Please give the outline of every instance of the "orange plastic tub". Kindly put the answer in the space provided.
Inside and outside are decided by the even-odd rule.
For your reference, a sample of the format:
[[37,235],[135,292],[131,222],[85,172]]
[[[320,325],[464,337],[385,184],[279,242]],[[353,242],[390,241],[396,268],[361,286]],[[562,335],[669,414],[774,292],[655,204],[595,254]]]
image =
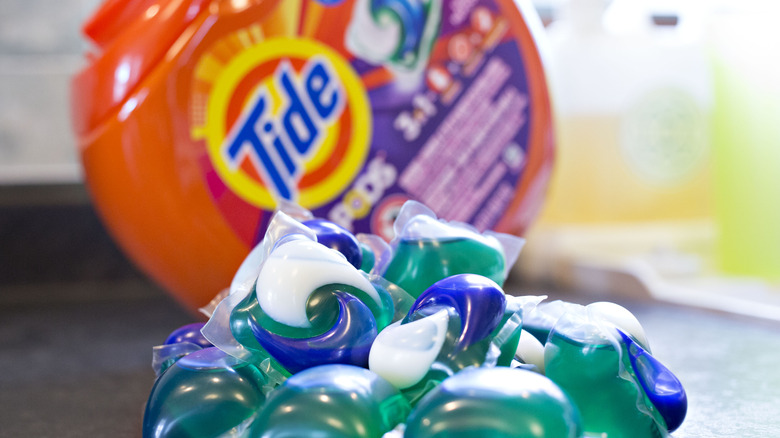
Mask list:
[[244,256],[261,239],[273,209],[282,199],[294,202],[353,231],[376,233],[388,239],[395,212],[406,199],[416,199],[432,207],[441,216],[507,232],[522,233],[541,205],[552,162],[552,133],[548,92],[536,43],[528,24],[529,11],[520,12],[511,0],[413,0],[224,0],[108,0],[84,26],[84,33],[94,44],[86,66],[72,81],[72,116],[89,190],[107,227],[131,259],[191,310],[203,305],[228,284]]

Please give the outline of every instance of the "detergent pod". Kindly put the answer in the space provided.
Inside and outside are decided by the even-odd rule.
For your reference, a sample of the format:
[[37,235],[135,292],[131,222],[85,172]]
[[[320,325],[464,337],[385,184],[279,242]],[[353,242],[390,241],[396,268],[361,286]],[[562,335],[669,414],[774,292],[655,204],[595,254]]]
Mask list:
[[503,367],[487,368],[483,367],[465,370],[445,380],[419,402],[408,417],[404,436],[426,438],[463,438],[474,437],[497,438],[578,438],[583,436],[582,422],[578,409],[567,394],[551,380],[539,374],[528,371]]
[[312,219],[303,222],[303,224],[313,230],[317,238],[317,242],[339,252],[344,255],[348,262],[358,269],[362,268],[363,262],[363,254],[364,248],[353,234],[342,227],[332,222],[322,219]]
[[544,345],[533,335],[529,332],[523,329],[520,334],[515,352],[514,359],[509,365],[537,372],[544,374]]
[[412,404],[442,380],[470,366],[494,366],[502,362],[509,365],[516,349],[522,322],[522,313],[533,307],[539,298],[513,299],[508,306],[508,298],[497,284],[488,278],[473,274],[460,274],[441,280],[433,285],[418,298],[404,319],[389,326],[378,334],[371,348],[369,359],[369,368],[403,391]]
[[274,243],[287,235],[300,234],[310,239],[318,241],[352,259],[350,263],[371,274],[376,274],[378,268],[385,266],[391,252],[389,245],[377,236],[366,234],[353,235],[337,225],[322,219],[315,219],[309,211],[291,203],[284,203],[272,218],[264,238],[248,254],[235,273],[229,287],[221,291],[205,306],[198,310],[210,318],[220,302],[229,295],[238,293],[245,294],[253,287],[263,262]]
[[552,133],[550,107],[544,72],[536,44],[538,17],[528,1],[488,0],[200,0],[126,2],[108,0],[83,27],[92,43],[85,68],[74,77],[71,94],[73,123],[89,191],[106,226],[131,259],[192,310],[201,307],[226,286],[247,254],[261,241],[276,208],[291,202],[356,234],[365,233],[393,239],[392,222],[405,200],[414,199],[429,205],[440,217],[472,224],[479,230],[491,229],[518,234],[526,229],[542,202],[552,163]]
[[182,357],[190,353],[205,348],[214,346],[202,335],[201,330],[205,324],[199,322],[184,325],[171,332],[162,345],[155,346],[153,349],[153,358],[152,367],[157,376],[161,375],[169,366]]
[[388,263],[392,253],[390,246],[379,236],[366,233],[359,233],[355,235],[339,225],[324,219],[311,219],[301,222],[314,231],[318,242],[342,253],[353,266],[367,273],[378,275]]
[[379,236],[368,233],[360,233],[354,234],[340,225],[322,218],[315,218],[311,212],[296,204],[284,201],[279,210],[295,217],[314,232],[318,242],[342,253],[352,265],[368,273],[379,274],[391,257],[392,251],[387,242]]
[[212,346],[189,354],[172,364],[155,382],[145,409],[143,424],[143,438],[180,436],[199,437],[233,436],[246,428],[265,401],[265,395],[269,390],[267,376],[253,365],[239,360]]
[[523,329],[533,336],[542,344],[546,343],[551,330],[559,318],[569,309],[577,308],[580,305],[560,300],[552,301],[541,303],[531,312],[525,317],[524,322]]
[[252,251],[237,273],[231,286],[231,292],[217,307],[202,333],[217,347],[238,358],[276,371],[281,378],[317,365],[339,363],[367,366],[369,349],[377,333],[393,321],[401,318],[412,303],[411,298],[399,288],[377,277],[370,277],[350,263],[342,253],[318,243],[314,231],[279,211],[259,247]]
[[349,365],[324,365],[311,368],[294,375],[271,393],[253,423],[247,436],[268,438],[285,437],[333,437],[378,438],[406,419],[411,407],[395,387],[369,370]]
[[201,330],[205,324],[201,322],[197,322],[195,323],[187,324],[180,327],[171,332],[164,342],[164,345],[168,345],[182,343],[192,343],[204,348],[212,346],[210,342],[202,335]]
[[558,320],[552,329],[545,347],[545,374],[568,393],[580,409],[586,433],[613,437],[651,437],[666,436],[681,424],[687,411],[687,398],[681,383],[667,368],[651,355],[642,328],[630,312],[614,304],[595,303],[595,305],[570,307]]
[[358,233],[356,236],[363,250],[363,263],[360,269],[374,275],[381,275],[385,270],[387,265],[392,257],[392,249],[384,239],[374,234]]
[[387,279],[416,297],[437,281],[456,274],[469,273],[482,275],[502,286],[508,272],[518,256],[524,240],[518,237],[490,231],[482,233],[468,224],[439,220],[433,211],[416,201],[406,201],[394,223],[395,237],[391,243],[394,253],[383,275]]
[[506,306],[502,317],[497,327],[491,335],[491,349],[489,364],[493,363],[492,357],[495,357],[495,366],[510,366],[515,362],[529,365],[528,369],[534,369],[534,366],[540,364],[538,358],[539,354],[538,347],[528,342],[529,334],[522,330],[525,316],[532,312],[539,303],[544,300],[547,296],[517,296],[505,295]]

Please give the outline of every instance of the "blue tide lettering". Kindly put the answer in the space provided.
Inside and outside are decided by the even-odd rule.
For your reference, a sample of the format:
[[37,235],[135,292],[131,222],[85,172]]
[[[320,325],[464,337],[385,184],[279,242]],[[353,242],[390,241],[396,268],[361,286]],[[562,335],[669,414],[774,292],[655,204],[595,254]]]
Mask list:
[[302,155],[306,155],[314,142],[315,142],[318,132],[301,99],[291,80],[287,69],[282,69],[281,82],[287,96],[290,100],[290,104],[284,114],[283,119],[284,128],[296,150]]
[[261,141],[254,128],[258,120],[265,110],[265,96],[260,95],[256,103],[236,134],[228,145],[227,149],[228,161],[232,168],[236,168],[240,162],[240,158],[249,146],[249,151],[254,152],[254,156],[259,160],[261,165],[274,188],[278,191],[279,196],[285,199],[291,199],[292,194],[284,178],[273,164],[272,160],[266,148],[265,144]]
[[261,87],[254,99],[236,123],[222,145],[223,158],[231,169],[236,170],[244,156],[248,156],[274,197],[294,201],[297,197],[297,184],[303,172],[306,160],[315,155],[321,144],[324,131],[340,116],[344,106],[344,91],[325,59],[315,58],[309,61],[302,71],[302,77],[298,78],[292,72],[289,62],[283,60],[274,74],[275,78],[274,84],[282,101],[277,115],[270,113],[270,94],[265,86]]
[[[330,77],[323,65],[318,62],[311,70],[306,81],[306,88],[307,92],[312,99],[312,103],[319,115],[323,120],[327,120],[333,112],[339,102],[338,89],[333,87],[329,87],[330,83]],[[325,92],[330,90],[330,94]]]

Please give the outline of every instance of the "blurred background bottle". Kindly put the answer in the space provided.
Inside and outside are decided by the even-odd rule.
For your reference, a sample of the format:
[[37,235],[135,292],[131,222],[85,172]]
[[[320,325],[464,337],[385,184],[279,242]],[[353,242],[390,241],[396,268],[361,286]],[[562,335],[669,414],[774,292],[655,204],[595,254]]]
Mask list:
[[702,26],[679,6],[636,0],[570,0],[562,6],[560,17],[547,28],[550,42],[549,72],[556,110],[557,163],[541,223],[547,224],[613,223],[702,218],[711,216],[710,159],[707,126],[712,97],[706,54],[703,50]]
[[577,291],[643,296],[775,319],[780,308],[780,89],[780,29],[776,22],[780,12],[780,3],[759,0],[558,0],[548,21],[549,54],[547,66],[556,113],[557,155],[553,178],[541,219],[531,228],[517,267],[525,280]]

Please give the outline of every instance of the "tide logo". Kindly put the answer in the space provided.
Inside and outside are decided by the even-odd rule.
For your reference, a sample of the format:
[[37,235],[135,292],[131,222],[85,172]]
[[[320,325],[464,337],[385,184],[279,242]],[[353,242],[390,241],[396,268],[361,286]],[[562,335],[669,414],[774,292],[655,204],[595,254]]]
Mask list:
[[248,157],[262,176],[268,187],[277,197],[292,201],[298,201],[297,185],[303,171],[303,165],[321,146],[325,132],[343,112],[345,96],[336,76],[325,58],[313,58],[306,63],[300,78],[296,78],[287,60],[283,60],[274,76],[274,87],[282,92],[282,107],[277,117],[270,113],[272,98],[266,86],[261,87],[252,101],[221,146],[220,151],[221,156],[232,172],[237,170],[243,158]]
[[326,204],[340,195],[350,184],[362,167],[367,155],[371,132],[370,107],[361,81],[349,64],[328,46],[306,39],[277,38],[244,48],[218,69],[207,56],[201,59],[203,76],[212,80],[205,80],[201,101],[205,101],[202,124],[194,123],[192,137],[205,139],[210,161],[222,181],[237,195],[249,204],[272,211],[280,200],[292,201],[310,209]]

